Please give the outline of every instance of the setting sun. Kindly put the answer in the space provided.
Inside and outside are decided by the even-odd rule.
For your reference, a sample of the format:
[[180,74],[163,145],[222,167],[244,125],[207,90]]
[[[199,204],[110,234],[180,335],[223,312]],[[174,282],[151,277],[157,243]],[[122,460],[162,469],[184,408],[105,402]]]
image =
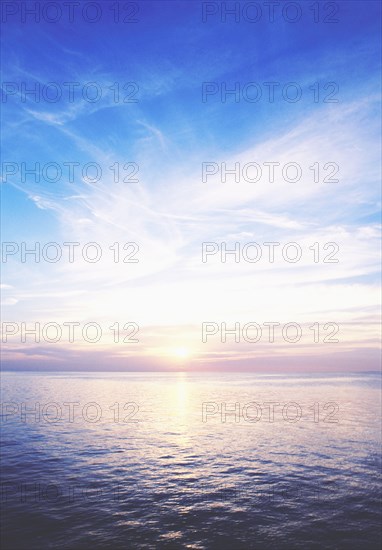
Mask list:
[[191,354],[190,353],[189,349],[182,347],[181,347],[173,350],[172,353],[173,356],[179,359],[185,359],[189,358]]

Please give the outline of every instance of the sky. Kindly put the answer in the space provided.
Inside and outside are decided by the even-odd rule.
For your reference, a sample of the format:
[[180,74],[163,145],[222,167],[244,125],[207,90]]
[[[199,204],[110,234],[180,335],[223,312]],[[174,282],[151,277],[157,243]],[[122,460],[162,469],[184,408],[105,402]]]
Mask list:
[[[276,2],[272,17],[265,2],[158,1],[130,2],[79,2],[69,10],[62,2],[2,2],[2,289],[3,369],[36,370],[244,370],[269,372],[375,370],[379,369],[380,253],[380,2]],[[38,243],[40,254],[24,254]],[[34,327],[37,335],[25,333]]]

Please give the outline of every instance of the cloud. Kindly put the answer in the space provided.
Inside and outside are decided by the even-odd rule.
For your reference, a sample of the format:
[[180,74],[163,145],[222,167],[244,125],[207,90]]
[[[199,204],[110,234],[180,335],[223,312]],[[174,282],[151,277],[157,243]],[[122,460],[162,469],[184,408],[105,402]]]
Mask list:
[[[15,179],[11,183],[39,209],[52,216],[60,229],[46,240],[78,243],[75,262],[24,264],[14,259],[7,264],[7,280],[14,282],[5,301],[5,318],[10,321],[40,322],[95,321],[105,326],[108,339],[102,352],[122,366],[122,355],[134,355],[135,351],[118,349],[110,343],[110,326],[115,322],[137,321],[141,328],[142,338],[137,356],[150,365],[162,360],[175,339],[180,347],[189,340],[197,363],[208,365],[216,360],[249,365],[253,358],[292,356],[321,357],[328,351],[308,343],[298,349],[279,344],[272,347],[222,346],[220,341],[201,346],[200,324],[207,321],[234,323],[277,321],[281,323],[296,321],[307,327],[316,322],[338,322],[345,329],[336,351],[346,361],[351,350],[376,345],[375,326],[378,288],[374,278],[380,268],[374,252],[381,239],[377,222],[367,218],[378,210],[378,128],[374,117],[376,97],[369,91],[358,99],[322,108],[317,106],[299,115],[288,129],[273,119],[270,134],[253,126],[253,134],[245,143],[232,140],[228,147],[203,148],[204,135],[194,135],[186,116],[183,126],[170,128],[139,106],[132,112],[119,108],[120,122],[118,140],[104,138],[102,124],[87,127],[111,102],[94,107],[83,104],[56,112],[23,109],[28,125],[41,124],[42,134],[34,136],[34,145],[43,148],[51,135],[72,152],[72,159],[100,164],[104,177],[94,184],[79,175],[74,182],[62,181],[58,189],[43,183],[21,184]],[[227,248],[252,242],[260,244],[264,257],[256,264],[244,260],[241,252],[238,264],[230,257],[222,264],[220,251],[205,263],[201,262],[202,242],[227,243]],[[279,252],[287,242],[297,242],[304,252],[300,263],[287,262]],[[82,257],[85,243],[96,242],[102,251],[101,260],[93,264]],[[300,165],[303,176],[296,182],[286,181],[282,168],[290,162]],[[243,181],[243,167],[256,162],[263,170],[259,181]],[[124,263],[133,250],[123,250],[124,243],[137,243],[139,263]],[[139,160],[139,181],[131,181],[125,165]],[[229,175],[224,183],[221,176],[223,162],[229,170],[239,165],[240,181]],[[321,260],[331,251],[322,246],[335,242],[337,263],[325,263]],[[267,261],[267,242],[280,242],[274,263]],[[209,162],[220,172],[202,181],[202,164]],[[174,137],[181,135],[198,147],[179,146]],[[271,182],[268,177],[268,162],[280,163]],[[369,311],[371,317],[352,325],[356,313]],[[117,162],[122,176],[117,183],[109,166]],[[313,243],[320,244],[321,261],[313,262]],[[60,355],[37,349],[25,355]],[[161,93],[174,83],[158,83]],[[115,261],[115,243],[119,243],[119,262]],[[319,181],[314,181],[314,165],[319,168]],[[23,353],[19,347],[13,350],[17,357]],[[78,350],[91,355],[78,343]]]

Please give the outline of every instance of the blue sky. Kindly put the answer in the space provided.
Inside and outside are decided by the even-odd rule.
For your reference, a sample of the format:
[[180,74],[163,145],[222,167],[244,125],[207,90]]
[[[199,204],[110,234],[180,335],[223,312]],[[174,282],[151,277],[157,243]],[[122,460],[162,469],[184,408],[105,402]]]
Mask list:
[[[112,243],[138,242],[140,249],[139,264],[114,264],[106,253],[100,262],[22,263],[16,254],[3,265],[3,320],[11,322],[97,322],[103,327],[132,320],[140,325],[139,345],[114,345],[109,334],[97,346],[86,343],[21,343],[19,333],[5,343],[4,366],[10,368],[63,368],[96,366],[100,368],[279,369],[307,368],[316,370],[378,368],[379,231],[380,211],[380,3],[339,1],[338,23],[314,23],[309,1],[299,3],[303,15],[298,23],[285,22],[278,10],[273,24],[264,15],[259,22],[220,20],[219,14],[202,21],[202,2],[138,2],[137,23],[113,23],[109,2],[98,2],[102,12],[101,21],[92,24],[79,15],[71,23],[66,16],[56,23],[28,20],[22,24],[20,13],[8,17],[3,26],[3,83],[15,83],[18,89],[55,82],[64,93],[57,103],[22,98],[19,92],[3,97],[3,162],[34,164],[78,162],[81,166],[94,161],[102,167],[103,179],[93,185],[77,171],[73,183],[64,175],[58,182],[21,180],[19,172],[2,182],[3,242],[98,242],[106,252]],[[306,327],[316,322],[336,322],[342,327],[337,345],[313,345],[308,337],[297,344],[230,342],[201,343],[201,324],[206,321],[236,323],[275,321],[282,323],[295,321]],[[202,242],[298,242],[306,249],[315,242],[337,242],[339,249],[338,264],[315,264],[306,257],[298,264],[275,263],[219,262],[218,254],[207,263],[201,263]],[[299,162],[305,176],[298,182],[221,182],[218,175],[202,181],[202,163],[269,162]],[[254,82],[262,87],[263,97],[257,102],[222,100],[219,93],[202,102],[203,82],[241,86]],[[302,89],[302,99],[294,104],[284,100],[278,90],[273,104],[266,100],[265,81],[281,83],[296,82]],[[312,183],[309,165],[336,162],[339,168],[339,183]],[[117,162],[139,164],[139,182],[114,182],[109,166]],[[313,102],[310,86],[318,82],[321,88],[331,81],[338,87],[335,103]],[[136,103],[115,103],[109,86],[134,82]],[[82,87],[93,81],[102,89],[102,100],[92,103],[81,98]],[[73,102],[69,102],[64,82],[78,82]]]

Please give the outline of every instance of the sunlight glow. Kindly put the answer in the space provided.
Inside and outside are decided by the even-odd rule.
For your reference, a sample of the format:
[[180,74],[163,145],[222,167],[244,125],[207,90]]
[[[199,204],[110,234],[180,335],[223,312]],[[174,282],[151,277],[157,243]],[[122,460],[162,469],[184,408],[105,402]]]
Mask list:
[[178,348],[176,348],[172,350],[172,355],[177,358],[180,359],[185,359],[189,358],[191,354],[189,349],[182,347]]

